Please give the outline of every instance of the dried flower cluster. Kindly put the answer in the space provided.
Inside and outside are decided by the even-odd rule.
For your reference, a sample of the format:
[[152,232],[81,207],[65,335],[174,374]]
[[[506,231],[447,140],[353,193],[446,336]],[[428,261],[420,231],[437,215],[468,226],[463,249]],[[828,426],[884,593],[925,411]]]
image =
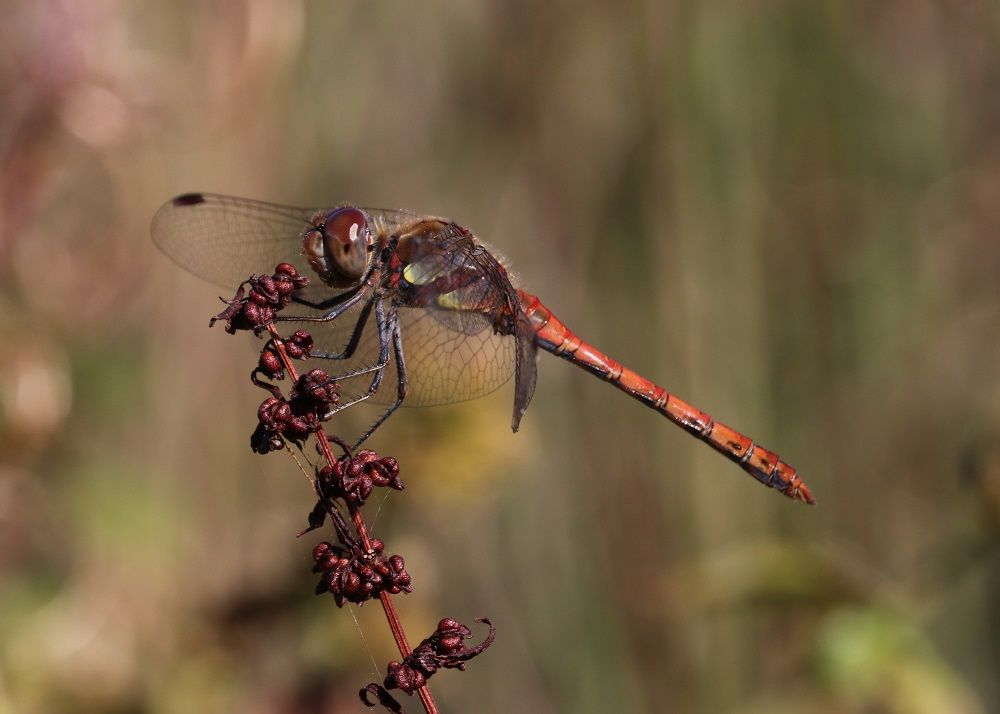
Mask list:
[[[253,330],[257,332],[273,321],[275,313],[288,305],[292,299],[292,292],[308,284],[308,279],[300,275],[295,267],[287,263],[277,265],[272,276],[252,276],[239,287],[233,299],[226,301],[228,308],[210,320],[210,326],[220,319],[227,323],[226,331],[232,334],[240,330]],[[248,287],[249,293],[245,294]]]
[[[251,448],[259,454],[283,448],[282,437],[299,446],[308,435],[314,433],[329,412],[340,401],[339,388],[326,372],[320,369],[314,369],[298,378],[289,399],[284,399],[274,386],[272,393],[278,393],[262,402],[258,409],[259,425],[251,437]],[[254,371],[254,382],[261,385]]]
[[312,571],[323,574],[316,588],[316,593],[331,592],[338,606],[343,606],[345,601],[360,604],[384,591],[393,594],[410,591],[411,579],[405,568],[405,561],[401,555],[383,556],[384,545],[380,539],[371,539],[372,551],[366,552],[356,546],[348,548],[325,541],[319,543],[313,550],[313,557],[316,563]]
[[393,457],[382,457],[370,450],[361,450],[356,455],[340,457],[334,464],[325,466],[317,475],[323,491],[328,497],[341,498],[359,506],[364,504],[375,487],[387,487],[396,490],[403,490],[404,486],[399,476],[399,464]]
[[[272,379],[280,380],[284,379],[284,366],[272,339],[265,346],[262,350],[258,367],[252,375],[255,380],[258,373]],[[286,355],[294,359],[302,360],[310,358],[313,345],[313,338],[309,333],[303,330],[298,330],[282,341]],[[258,386],[270,389],[270,387],[258,382]]]
[[[315,340],[303,329],[283,338],[278,335],[274,323],[275,315],[293,301],[293,292],[309,283],[292,265],[282,262],[270,276],[252,276],[241,285],[224,310],[209,322],[224,321],[230,335],[238,331],[269,332],[271,337],[262,348],[259,361],[249,378],[255,385],[271,393],[258,407],[258,424],[251,437],[251,449],[262,454],[286,448],[289,443],[301,450],[312,435],[324,464],[316,468],[314,487],[318,499],[308,518],[308,527],[301,535],[320,527],[330,518],[338,542],[322,541],[313,548],[313,572],[321,574],[316,593],[330,592],[339,607],[346,602],[360,605],[371,599],[379,598],[404,660],[389,663],[383,685],[370,684],[360,691],[360,699],[368,706],[380,704],[391,712],[403,712],[402,706],[387,691],[395,688],[409,695],[417,692],[426,712],[438,712],[425,682],[439,669],[464,669],[465,662],[489,648],[495,637],[495,627],[485,618],[479,619],[491,628],[487,637],[479,646],[468,648],[464,646],[472,631],[450,617],[440,621],[436,631],[410,652],[390,595],[411,592],[411,579],[401,555],[386,556],[384,542],[370,535],[359,510],[377,487],[404,490],[397,459],[366,449],[354,453],[342,440],[325,432],[323,426],[341,401],[337,379],[319,368],[298,375],[291,360],[309,359]],[[270,380],[283,381],[287,373],[294,382],[287,396]],[[331,441],[345,452],[339,459],[332,456]]]
[[427,680],[439,669],[444,668],[464,670],[465,662],[481,653],[491,645],[495,637],[495,628],[487,618],[479,618],[475,621],[485,623],[489,628],[489,633],[486,639],[479,645],[469,648],[464,647],[464,641],[471,637],[471,629],[448,617],[440,621],[436,630],[432,635],[421,642],[403,662],[390,662],[384,685],[387,689],[397,688],[409,694],[425,684]]
[[387,675],[382,685],[371,683],[360,691],[361,700],[370,706],[374,706],[367,696],[374,695],[378,702],[391,711],[398,712],[403,711],[386,690],[398,689],[409,694],[426,685],[427,680],[441,668],[464,670],[465,662],[482,653],[492,644],[497,630],[487,618],[477,618],[477,622],[485,623],[489,628],[489,633],[482,643],[469,649],[464,646],[465,640],[471,637],[471,630],[456,620],[445,618],[440,621],[435,632],[423,641],[401,662],[389,662]]

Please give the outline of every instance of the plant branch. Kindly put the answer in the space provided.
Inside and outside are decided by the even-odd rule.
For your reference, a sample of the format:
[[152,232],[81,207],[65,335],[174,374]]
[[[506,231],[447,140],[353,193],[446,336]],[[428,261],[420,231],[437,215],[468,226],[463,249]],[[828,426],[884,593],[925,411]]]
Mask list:
[[[406,634],[389,592],[381,591],[379,597],[386,618],[400,654],[405,660],[411,653]],[[271,336],[274,347],[292,383],[298,382],[299,377],[292,360],[285,349],[284,343],[272,321],[265,325]],[[372,541],[359,508],[356,504],[347,502],[350,515],[358,535],[366,551],[372,551]],[[336,461],[330,445],[330,440],[320,424],[315,432],[319,448],[331,469]],[[438,714],[438,709],[428,686],[425,685],[416,690],[427,714]]]

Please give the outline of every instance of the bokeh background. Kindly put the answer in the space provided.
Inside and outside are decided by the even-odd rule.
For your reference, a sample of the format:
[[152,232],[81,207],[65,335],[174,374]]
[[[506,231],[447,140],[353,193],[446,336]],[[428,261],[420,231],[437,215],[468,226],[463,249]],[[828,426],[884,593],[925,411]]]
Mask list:
[[407,559],[417,591],[397,601],[413,641],[429,633],[441,616],[491,616],[500,630],[495,646],[462,674],[442,674],[432,684],[443,710],[455,712],[1000,712],[1000,7],[987,1],[528,2],[379,2],[44,0],[0,3],[0,712],[356,712],[356,692],[395,654],[377,605],[342,611],[312,594],[311,537],[295,540],[312,502],[309,485],[286,454],[254,457],[247,447],[261,393],[245,380],[256,358],[250,340],[206,328],[220,291],[179,270],[152,247],[148,221],[161,202],[181,191],[216,191],[308,206],[355,201],[450,215],[502,250],[525,283],[586,338],[795,463],[819,499],[816,509],[788,502],[656,415],[563,362],[541,355],[539,388],[517,436],[509,433],[510,387],[470,404],[400,411],[372,445],[400,459],[407,492],[368,506],[376,532]]

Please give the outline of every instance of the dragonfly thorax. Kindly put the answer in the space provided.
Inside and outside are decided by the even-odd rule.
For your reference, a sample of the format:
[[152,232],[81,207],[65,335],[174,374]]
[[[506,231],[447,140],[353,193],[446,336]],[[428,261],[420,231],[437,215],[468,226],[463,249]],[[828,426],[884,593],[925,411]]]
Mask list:
[[313,226],[303,234],[303,251],[311,267],[324,282],[333,287],[342,288],[355,286],[368,268],[369,250],[373,239],[368,218],[363,210],[349,206],[344,206],[325,213],[318,213],[312,220]]

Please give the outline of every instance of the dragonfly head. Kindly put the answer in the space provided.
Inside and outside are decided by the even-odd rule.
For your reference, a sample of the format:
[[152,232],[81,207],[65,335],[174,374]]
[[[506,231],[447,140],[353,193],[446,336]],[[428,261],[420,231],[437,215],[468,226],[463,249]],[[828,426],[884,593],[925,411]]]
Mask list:
[[369,247],[372,243],[371,222],[364,210],[351,206],[343,206],[324,213],[319,213],[312,220],[314,227],[303,234],[303,249],[310,265],[324,282],[333,287],[345,288],[355,286],[364,274],[368,264]]

